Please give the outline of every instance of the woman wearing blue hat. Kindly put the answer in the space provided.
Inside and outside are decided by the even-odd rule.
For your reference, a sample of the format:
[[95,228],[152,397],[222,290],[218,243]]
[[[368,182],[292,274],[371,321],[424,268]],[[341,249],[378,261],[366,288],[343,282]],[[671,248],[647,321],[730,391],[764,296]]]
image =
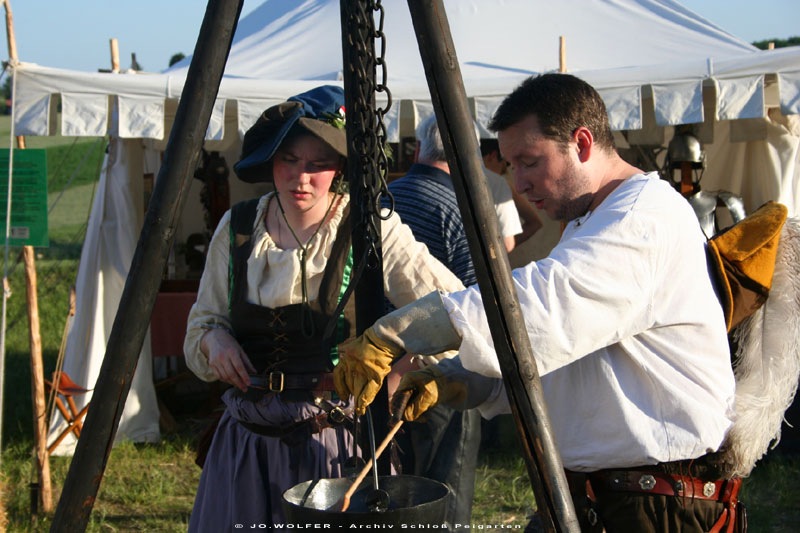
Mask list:
[[[354,304],[349,300],[340,316],[333,316],[351,274],[349,198],[341,189],[346,153],[344,94],[339,87],[321,86],[266,110],[244,137],[241,160],[233,167],[239,177],[248,182],[272,181],[275,192],[236,205],[223,217],[211,241],[197,299],[190,314],[184,349],[188,366],[205,381],[220,380],[233,385],[222,397],[226,406],[206,457],[190,523],[189,531],[221,531],[239,528],[269,529],[285,520],[280,504],[282,491],[308,479],[341,477],[345,460],[353,454],[352,435],[336,415],[350,411],[348,402],[336,397],[331,372],[337,361],[336,345],[355,335]],[[394,214],[381,224],[386,297],[398,308],[438,289],[449,291],[462,289],[459,280],[414,240],[411,232]]]

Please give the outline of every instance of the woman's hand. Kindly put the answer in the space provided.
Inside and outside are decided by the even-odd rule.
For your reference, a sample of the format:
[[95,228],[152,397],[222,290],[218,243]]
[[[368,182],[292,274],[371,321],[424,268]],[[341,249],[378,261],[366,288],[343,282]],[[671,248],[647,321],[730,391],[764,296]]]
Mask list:
[[254,367],[234,337],[226,329],[214,328],[205,333],[202,338],[200,344],[201,351],[207,356],[210,367],[217,378],[242,390],[246,391],[250,383],[249,374],[257,372]]

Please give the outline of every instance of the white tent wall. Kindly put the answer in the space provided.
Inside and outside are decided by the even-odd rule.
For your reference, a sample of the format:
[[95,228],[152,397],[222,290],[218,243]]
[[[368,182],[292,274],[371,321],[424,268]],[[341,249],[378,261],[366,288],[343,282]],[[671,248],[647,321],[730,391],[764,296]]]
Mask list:
[[[98,375],[144,219],[145,205],[144,174],[157,176],[166,141],[111,137],[83,245],[76,284],[76,311],[68,334],[63,368],[77,384],[93,389]],[[160,440],[159,412],[153,380],[154,371],[149,330],[144,341],[128,397],[126,401],[114,442],[127,439],[136,442],[156,442]],[[200,196],[202,182],[194,178],[186,199],[186,206],[176,228],[175,244],[185,243],[190,234],[205,231],[205,221]],[[234,105],[225,115],[228,135],[218,141],[206,141],[204,149],[220,152],[230,166],[237,160],[240,148],[236,110]],[[267,184],[248,184],[236,179],[231,170],[230,189],[232,203],[265,193],[271,187]],[[66,426],[63,418],[57,411],[50,423],[49,444],[60,434]],[[71,433],[54,450],[54,455],[71,455],[77,442]],[[185,271],[182,257],[176,253],[167,268],[179,279]],[[169,131],[178,102],[171,100],[166,102],[165,129]],[[75,397],[77,409],[82,409],[91,399],[91,393]]]
[[751,212],[769,200],[774,200],[786,205],[791,215],[796,216],[800,207],[800,129],[800,119],[796,116],[782,116],[777,109],[772,109],[768,118],[748,120],[743,123],[716,123],[714,143],[705,145],[707,165],[701,180],[701,187],[706,190],[726,190],[736,193],[743,198],[747,212]]
[[[133,139],[112,141],[104,161],[85,239],[83,244],[76,286],[76,309],[67,338],[63,370],[78,384],[88,388],[93,388],[100,371],[106,346],[129,270],[143,217],[143,199],[142,180],[144,157],[142,141]],[[118,429],[116,440],[128,438],[138,442],[156,442],[160,439],[158,406],[152,381],[152,361],[148,334],[145,340]],[[71,455],[77,442],[71,432],[54,450],[54,455]],[[67,423],[56,411],[50,425],[49,441],[54,440],[62,431]],[[91,399],[91,393],[74,397],[78,408],[82,409]]]

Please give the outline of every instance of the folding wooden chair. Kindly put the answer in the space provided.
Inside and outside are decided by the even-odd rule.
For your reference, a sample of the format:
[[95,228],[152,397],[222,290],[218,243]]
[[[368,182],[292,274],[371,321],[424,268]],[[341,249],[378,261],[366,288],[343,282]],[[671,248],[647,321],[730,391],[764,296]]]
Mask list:
[[74,397],[89,392],[91,389],[86,389],[74,383],[66,372],[62,372],[57,375],[54,371],[53,376],[54,382],[58,376],[57,387],[51,381],[45,380],[45,384],[48,392],[55,390],[55,404],[65,421],[67,426],[58,436],[48,448],[48,454],[52,453],[59,444],[70,432],[74,433],[75,437],[79,439],[82,428],[82,420],[88,411],[89,403],[78,412]]

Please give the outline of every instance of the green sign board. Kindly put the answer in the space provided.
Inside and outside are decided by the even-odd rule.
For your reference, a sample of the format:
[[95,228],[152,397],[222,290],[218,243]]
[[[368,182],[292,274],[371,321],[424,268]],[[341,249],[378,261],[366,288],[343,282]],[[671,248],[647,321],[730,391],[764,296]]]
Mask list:
[[[16,246],[28,245],[42,247],[49,246],[48,225],[46,151],[42,149],[14,150],[10,233],[9,234],[9,244]],[[5,239],[8,202],[9,149],[0,149],[0,211],[2,215],[0,222],[0,238]]]

